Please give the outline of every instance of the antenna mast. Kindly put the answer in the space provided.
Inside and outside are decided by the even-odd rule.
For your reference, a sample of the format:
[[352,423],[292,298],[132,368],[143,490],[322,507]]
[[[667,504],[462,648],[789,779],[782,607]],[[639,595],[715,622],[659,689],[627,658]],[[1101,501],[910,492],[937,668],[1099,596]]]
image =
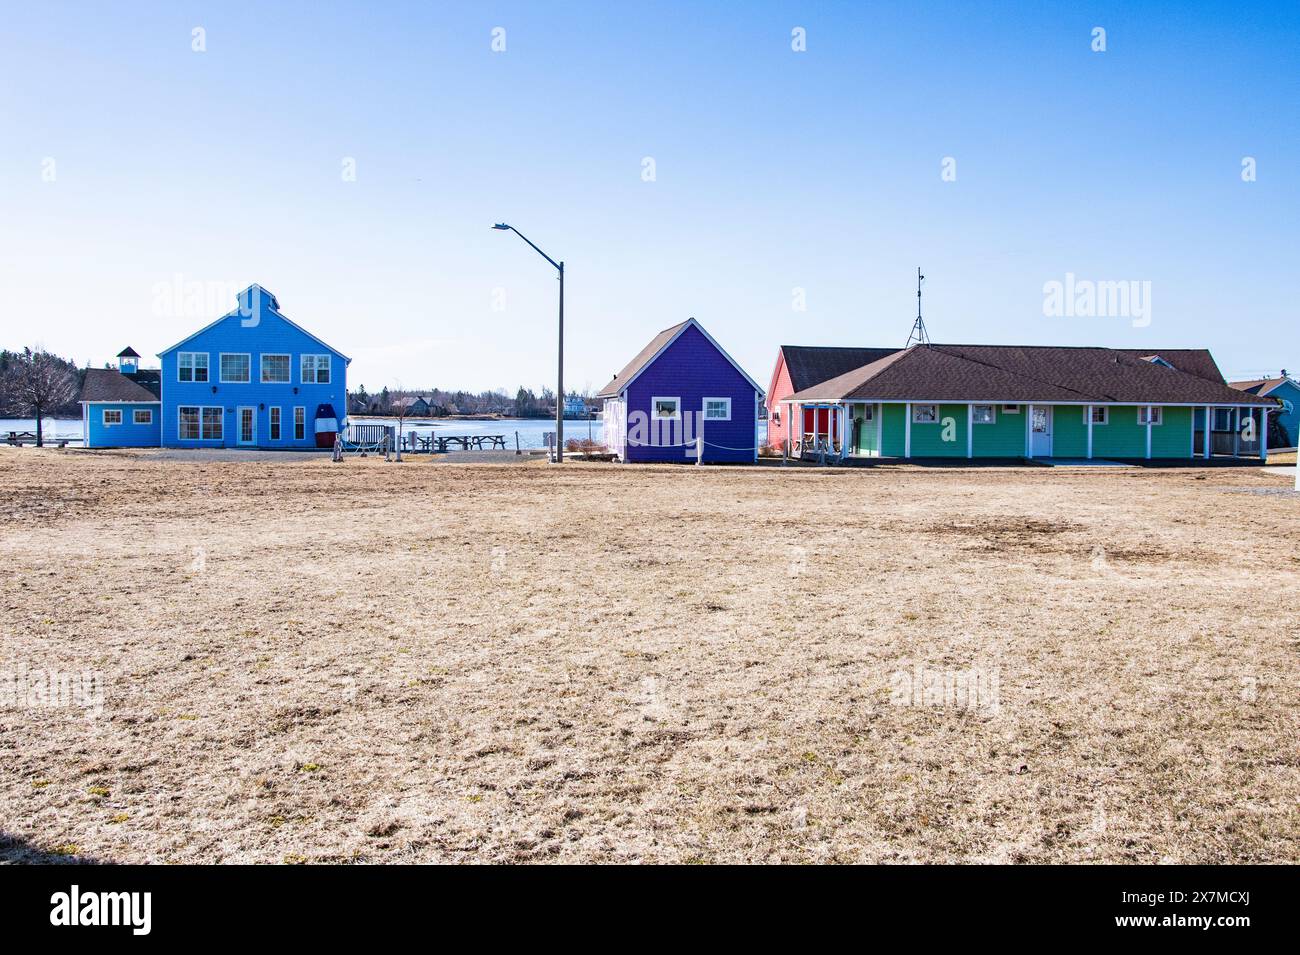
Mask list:
[[918,344],[930,345],[930,340],[922,317],[921,306],[922,284],[925,278],[918,266],[917,273],[917,292],[918,306],[917,315],[905,347],[910,347],[914,341]]

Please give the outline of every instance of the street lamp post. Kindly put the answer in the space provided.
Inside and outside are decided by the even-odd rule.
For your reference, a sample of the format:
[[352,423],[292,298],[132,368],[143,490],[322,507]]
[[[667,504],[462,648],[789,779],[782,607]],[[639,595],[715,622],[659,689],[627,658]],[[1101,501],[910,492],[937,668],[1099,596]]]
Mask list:
[[559,281],[558,350],[556,406],[556,439],[553,463],[563,463],[563,426],[564,404],[563,373],[564,331],[564,263],[555,261],[515,228],[505,223],[494,224],[493,229],[504,231],[512,231],[557,269]]

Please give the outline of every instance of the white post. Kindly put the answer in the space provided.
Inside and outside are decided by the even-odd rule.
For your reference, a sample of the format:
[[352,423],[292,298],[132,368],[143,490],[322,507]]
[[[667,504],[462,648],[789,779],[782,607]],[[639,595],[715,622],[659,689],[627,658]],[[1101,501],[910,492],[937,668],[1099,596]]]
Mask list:
[[1212,417],[1212,407],[1207,405],[1204,410],[1203,447],[1203,456],[1208,463],[1212,456],[1211,443]]
[[1146,451],[1145,455],[1146,459],[1152,458],[1152,426],[1153,406],[1149,404],[1146,407],[1147,412],[1146,431]]
[[704,452],[703,420],[701,419],[699,430],[696,440],[696,466],[701,466],[703,462]]
[[848,440],[848,424],[849,416],[847,412],[848,405],[841,405],[839,409],[839,425],[840,443],[839,458],[842,462],[846,455]]
[[967,428],[967,459],[973,459],[973,435],[974,431],[973,426],[974,422],[973,417],[973,404],[968,403]]
[[1260,416],[1260,426],[1257,438],[1259,444],[1260,457],[1262,465],[1267,463],[1267,440],[1268,430],[1267,426],[1268,416],[1268,408],[1262,408]]
[[911,455],[911,430],[912,406],[910,402],[905,402],[905,459],[910,459]]
[[1091,460],[1093,457],[1093,438],[1094,416],[1093,405],[1086,406],[1087,424],[1087,459]]
[[1240,455],[1240,406],[1234,410],[1234,438],[1233,457],[1237,459]]
[[1027,413],[1026,424],[1026,458],[1033,459],[1033,427],[1034,405],[1029,403],[1026,408]]

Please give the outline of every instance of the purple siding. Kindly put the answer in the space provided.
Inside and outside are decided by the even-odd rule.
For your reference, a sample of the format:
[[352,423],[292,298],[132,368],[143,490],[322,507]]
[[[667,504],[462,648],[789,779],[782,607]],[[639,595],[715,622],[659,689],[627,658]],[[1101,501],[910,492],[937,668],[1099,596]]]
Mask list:
[[[691,325],[631,383],[626,392],[628,416],[640,411],[649,417],[653,397],[678,397],[684,413],[693,413],[698,420],[705,398],[731,398],[731,415],[728,421],[707,421],[703,423],[706,462],[749,462],[754,460],[757,434],[757,390],[695,325]],[[682,447],[631,446],[630,442],[626,449],[618,449],[628,462],[666,461],[693,462]],[[662,443],[670,443],[665,434]]]

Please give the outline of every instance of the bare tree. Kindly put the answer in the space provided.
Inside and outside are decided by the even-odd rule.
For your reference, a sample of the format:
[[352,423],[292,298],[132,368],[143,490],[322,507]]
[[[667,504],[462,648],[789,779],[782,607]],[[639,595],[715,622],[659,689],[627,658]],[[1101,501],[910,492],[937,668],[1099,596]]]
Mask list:
[[403,460],[401,451],[404,438],[404,423],[409,411],[414,395],[403,388],[400,380],[394,389],[387,389],[391,402],[391,412],[397,419],[397,449],[396,459],[399,463]]
[[36,422],[36,444],[43,447],[43,422],[46,415],[75,400],[78,388],[77,375],[48,351],[25,348],[10,365],[3,383],[6,401],[18,410],[32,415]]

